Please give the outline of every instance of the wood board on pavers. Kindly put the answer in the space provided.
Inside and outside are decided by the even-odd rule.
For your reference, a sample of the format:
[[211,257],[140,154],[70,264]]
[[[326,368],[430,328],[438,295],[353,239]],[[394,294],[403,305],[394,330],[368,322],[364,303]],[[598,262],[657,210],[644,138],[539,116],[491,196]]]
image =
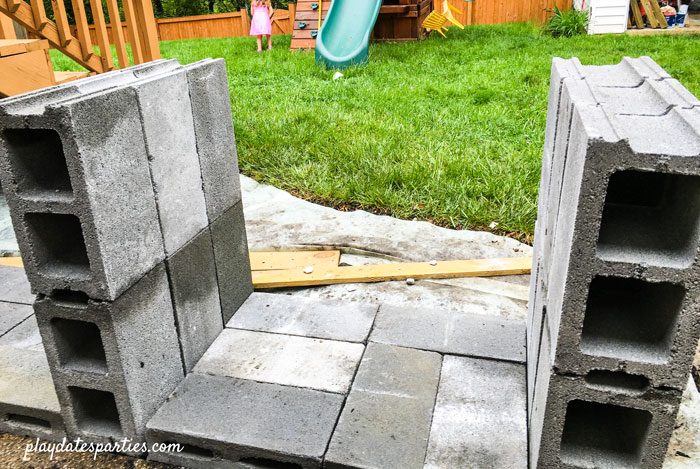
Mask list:
[[[454,380],[466,373],[468,379],[488,379],[484,376],[471,377],[462,367],[444,368],[453,359],[505,365],[506,377],[493,382],[506,384],[500,395],[514,410],[512,420],[504,419],[507,428],[495,430],[487,420],[478,431],[486,435],[480,443],[473,439],[454,440],[454,452],[478,453],[472,460],[505,447],[504,461],[526,461],[525,402],[525,372],[523,364],[496,360],[489,353],[519,361],[514,343],[524,345],[524,330],[520,322],[500,323],[492,330],[481,321],[450,323],[448,316],[473,316],[453,311],[431,312],[442,330],[466,326],[462,331],[469,338],[495,333],[495,340],[476,349],[456,340],[451,353],[482,354],[485,360],[444,354],[445,336],[428,327],[423,334],[435,336],[413,348],[375,342],[370,330],[382,325],[373,322],[378,305],[359,305],[254,292],[224,331],[181,386],[150,422],[147,437],[150,443],[168,441],[187,444],[190,451],[184,454],[162,453],[149,456],[154,460],[197,467],[224,466],[233,462],[292,463],[304,468],[322,467],[423,468],[429,448],[446,449],[451,442],[431,433],[434,405],[442,391],[444,406],[452,405]],[[473,423],[470,418],[492,410],[498,400],[494,397],[461,409],[463,428]],[[356,315],[362,326],[349,334],[342,328]],[[412,322],[411,310],[403,309],[402,320]],[[499,343],[514,350],[499,354]],[[352,343],[345,340],[366,337],[370,339]],[[236,421],[236,426],[223,424]],[[210,425],[201,420],[211,419]]]

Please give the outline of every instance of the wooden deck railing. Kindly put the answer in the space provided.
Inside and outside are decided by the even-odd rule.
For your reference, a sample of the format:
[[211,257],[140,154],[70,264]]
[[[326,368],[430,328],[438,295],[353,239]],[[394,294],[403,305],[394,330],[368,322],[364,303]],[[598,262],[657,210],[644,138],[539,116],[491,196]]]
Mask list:
[[[71,26],[68,21],[64,0],[51,0],[54,21],[49,19],[42,0],[0,0],[0,39],[12,39],[6,16],[22,25],[31,33],[41,38],[47,39],[51,45],[90,71],[100,73],[117,68],[123,68],[130,65],[127,49],[127,43],[132,51],[133,64],[139,64],[160,58],[157,28],[150,0],[90,0],[90,9],[93,20],[94,41],[88,21],[85,6],[82,0],[71,0],[76,25]],[[108,34],[108,28],[105,17],[105,4],[110,23],[112,34]],[[120,15],[119,1],[125,14],[123,21]],[[116,64],[112,51],[110,44],[114,44],[116,55]],[[95,41],[99,49],[99,55],[94,47]]]

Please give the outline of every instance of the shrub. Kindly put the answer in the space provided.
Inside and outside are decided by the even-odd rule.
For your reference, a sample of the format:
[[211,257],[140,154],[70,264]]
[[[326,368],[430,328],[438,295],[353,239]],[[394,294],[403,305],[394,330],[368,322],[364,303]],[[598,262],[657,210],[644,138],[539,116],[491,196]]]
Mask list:
[[544,32],[554,37],[570,37],[582,34],[586,34],[588,25],[588,13],[584,11],[580,11],[573,9],[563,11],[556,7],[552,10],[553,14],[544,27]]

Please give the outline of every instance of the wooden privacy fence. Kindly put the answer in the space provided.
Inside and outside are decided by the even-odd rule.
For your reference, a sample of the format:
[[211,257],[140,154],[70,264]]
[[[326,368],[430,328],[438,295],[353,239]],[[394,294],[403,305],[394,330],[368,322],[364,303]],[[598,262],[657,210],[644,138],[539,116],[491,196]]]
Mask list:
[[[462,0],[449,0],[451,4],[463,12],[455,17],[464,24],[471,25],[516,22],[533,22],[541,24],[550,16],[549,10],[556,6],[562,9],[570,8],[573,0],[476,0],[469,2]],[[157,33],[160,40],[174,40],[198,38],[232,37],[249,35],[250,19],[245,11],[238,12],[160,19],[155,20]],[[296,5],[289,3],[289,10],[276,9],[273,18],[273,34],[292,34]],[[97,28],[93,25],[89,28],[92,41],[97,43]],[[114,42],[111,25],[107,25],[109,42]],[[127,25],[122,23],[125,35]]]
[[[160,53],[156,25],[151,0],[90,0],[90,7],[94,25],[88,25],[85,6],[82,0],[71,0],[76,21],[76,26],[69,26],[64,0],[51,0],[54,21],[49,19],[42,0],[32,0],[28,3],[23,0],[0,0],[0,15],[5,15],[22,25],[31,33],[43,39],[48,40],[51,45],[89,70],[100,73],[117,68],[110,45],[114,44],[119,68],[130,66],[127,51],[127,44],[130,45],[134,65],[160,58]],[[105,3],[110,22],[115,25],[114,34],[107,34],[112,28],[107,26],[105,16]],[[2,27],[0,39],[14,39],[3,35],[9,35],[9,28]],[[99,47],[99,55],[94,48],[94,43]],[[124,19],[120,15],[120,6],[124,13]]]

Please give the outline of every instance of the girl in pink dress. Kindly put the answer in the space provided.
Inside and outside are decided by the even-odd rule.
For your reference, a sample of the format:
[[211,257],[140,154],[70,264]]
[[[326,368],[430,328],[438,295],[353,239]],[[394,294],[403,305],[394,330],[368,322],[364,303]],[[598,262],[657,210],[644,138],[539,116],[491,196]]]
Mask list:
[[251,11],[252,15],[250,35],[257,37],[257,51],[262,53],[262,39],[264,35],[267,38],[268,50],[272,50],[272,40],[271,35],[272,29],[271,18],[274,11],[270,4],[270,0],[254,0],[251,4]]

